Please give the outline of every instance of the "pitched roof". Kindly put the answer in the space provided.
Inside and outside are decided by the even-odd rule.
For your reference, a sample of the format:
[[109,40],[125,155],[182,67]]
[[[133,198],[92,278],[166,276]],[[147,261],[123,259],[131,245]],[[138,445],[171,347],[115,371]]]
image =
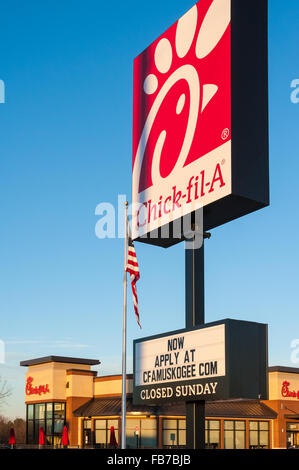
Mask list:
[[[104,416],[110,416],[121,415],[121,397],[114,397],[112,398],[95,398],[90,400],[81,406],[73,412],[74,416],[81,417]],[[144,406],[133,405],[131,397],[127,397],[127,406],[126,408],[127,414],[132,413],[152,414],[156,414],[156,407]]]
[[[278,416],[276,412],[264,403],[258,400],[243,400],[225,400],[209,402],[206,402],[205,411],[206,417],[241,418],[249,418],[254,417],[262,419],[274,419]],[[172,406],[162,406],[159,415],[176,415],[181,416],[185,415],[185,402],[180,403]]]
[[[249,418],[254,417],[262,419],[275,419],[278,414],[264,403],[258,400],[222,400],[224,401],[206,402],[205,413],[206,417]],[[94,398],[81,406],[73,412],[74,416],[79,417],[110,416],[121,415],[121,397],[115,397],[113,398]],[[127,414],[136,413],[167,416],[186,416],[185,402],[170,405],[156,406],[147,406],[133,405],[132,401],[132,397],[127,397]]]

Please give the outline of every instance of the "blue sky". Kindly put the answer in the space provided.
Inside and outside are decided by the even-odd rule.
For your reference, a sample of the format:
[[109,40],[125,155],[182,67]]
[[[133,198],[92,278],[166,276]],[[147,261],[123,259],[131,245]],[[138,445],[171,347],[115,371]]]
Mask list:
[[[95,236],[96,206],[105,201],[116,204],[118,194],[131,194],[132,79],[133,59],[194,4],[193,0],[107,2],[70,0],[32,1],[11,0],[1,4],[0,55],[0,77],[6,84],[6,104],[0,104],[0,200],[1,220],[0,243],[0,306],[1,318],[0,339],[5,342],[6,362],[0,365],[0,375],[13,389],[13,394],[1,411],[8,416],[24,416],[24,369],[19,366],[20,360],[49,355],[61,355],[101,359],[100,374],[121,372],[122,286],[123,240],[100,240]],[[298,306],[298,244],[299,104],[290,103],[291,81],[299,77],[298,43],[299,5],[297,1],[269,0],[270,157],[271,207],[212,230],[212,238],[206,244],[206,322],[228,318],[257,321],[269,324],[269,365],[292,365],[290,342],[299,337]],[[136,249],[142,276],[138,286],[142,326],[141,333],[135,321],[129,290],[128,333],[128,369],[132,370],[132,339],[184,327],[184,248],[182,244],[167,250],[138,244]]]

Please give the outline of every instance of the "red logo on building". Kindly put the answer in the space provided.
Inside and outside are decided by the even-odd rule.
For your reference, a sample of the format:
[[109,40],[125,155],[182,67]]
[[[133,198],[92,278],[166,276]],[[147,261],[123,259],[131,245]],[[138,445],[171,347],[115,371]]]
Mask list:
[[27,379],[26,384],[26,395],[32,395],[36,394],[38,395],[45,394],[50,392],[48,384],[45,385],[33,386],[32,383],[34,379],[33,378],[29,376]]
[[289,388],[290,382],[286,381],[284,381],[282,386],[281,393],[282,397],[287,398],[295,398],[299,399],[299,390],[297,391],[290,391]]

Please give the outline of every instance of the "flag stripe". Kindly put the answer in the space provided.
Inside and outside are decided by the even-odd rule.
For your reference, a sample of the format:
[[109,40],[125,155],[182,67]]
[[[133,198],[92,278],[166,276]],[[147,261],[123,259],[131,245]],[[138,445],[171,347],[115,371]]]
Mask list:
[[133,304],[137,322],[140,328],[141,328],[139,313],[138,299],[137,294],[136,282],[140,279],[140,273],[135,250],[134,245],[129,237],[128,250],[128,256],[126,270],[130,275],[131,284],[133,297]]
[[133,267],[129,266],[127,268],[127,272],[131,273],[130,274],[138,276],[139,272],[139,271],[137,266]]

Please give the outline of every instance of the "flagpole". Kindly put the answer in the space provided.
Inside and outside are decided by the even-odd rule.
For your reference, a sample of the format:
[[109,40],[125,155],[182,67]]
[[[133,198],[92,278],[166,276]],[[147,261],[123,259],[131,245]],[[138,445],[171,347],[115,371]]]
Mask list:
[[125,232],[124,255],[124,266],[123,289],[123,333],[122,356],[122,406],[121,429],[121,449],[126,449],[126,347],[127,337],[126,333],[127,313],[127,275],[126,268],[127,264],[128,248],[128,202],[125,202]]

